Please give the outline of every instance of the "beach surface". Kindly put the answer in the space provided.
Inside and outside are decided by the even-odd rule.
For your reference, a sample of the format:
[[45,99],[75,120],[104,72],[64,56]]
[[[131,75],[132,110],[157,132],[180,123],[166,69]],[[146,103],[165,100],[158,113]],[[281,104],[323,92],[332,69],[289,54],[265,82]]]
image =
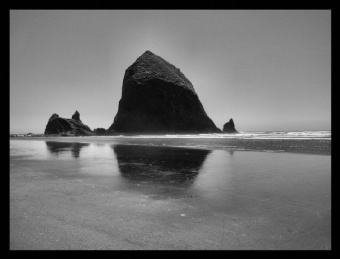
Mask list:
[[169,145],[157,145],[129,139],[109,142],[83,138],[43,138],[39,139],[10,139],[10,250],[79,250],[83,249],[128,250],[264,250],[270,249],[309,250],[331,249],[331,159],[330,152],[296,152],[266,152],[200,147],[193,147],[181,139],[182,148]]

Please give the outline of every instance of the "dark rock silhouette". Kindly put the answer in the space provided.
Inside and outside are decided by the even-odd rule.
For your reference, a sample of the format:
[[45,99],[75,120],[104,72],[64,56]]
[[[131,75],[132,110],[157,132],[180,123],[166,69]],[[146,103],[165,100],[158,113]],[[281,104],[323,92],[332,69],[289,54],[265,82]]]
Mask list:
[[222,132],[207,115],[191,83],[180,70],[162,58],[149,51],[147,51],[137,59],[125,72],[122,89],[122,96],[119,102],[118,110],[113,123],[108,130],[120,133],[205,133]]
[[73,114],[72,119],[67,119],[59,117],[59,115],[55,113],[50,118],[46,126],[44,134],[47,135],[52,135],[73,136],[83,136],[94,135],[93,131],[86,125],[81,122],[79,112],[76,111],[74,115]]
[[77,111],[72,115],[72,119],[76,120],[80,122],[81,122],[80,117],[80,115],[78,111]]
[[94,133],[97,135],[107,135],[107,131],[103,128],[96,128],[95,130],[94,128]]
[[225,123],[223,127],[223,132],[228,133],[238,133],[238,132],[235,128],[234,122],[232,118],[228,121],[230,122]]

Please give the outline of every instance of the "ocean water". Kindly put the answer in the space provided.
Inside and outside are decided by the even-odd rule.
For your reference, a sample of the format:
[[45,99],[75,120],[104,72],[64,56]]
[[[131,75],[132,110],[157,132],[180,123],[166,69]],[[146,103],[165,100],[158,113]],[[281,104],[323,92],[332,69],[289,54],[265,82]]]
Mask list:
[[119,137],[130,138],[189,138],[206,138],[211,139],[215,138],[236,139],[318,139],[331,140],[331,131],[252,131],[250,132],[241,132],[234,134],[221,134],[217,133],[209,134],[177,134],[155,135],[146,135],[126,136],[122,135]]

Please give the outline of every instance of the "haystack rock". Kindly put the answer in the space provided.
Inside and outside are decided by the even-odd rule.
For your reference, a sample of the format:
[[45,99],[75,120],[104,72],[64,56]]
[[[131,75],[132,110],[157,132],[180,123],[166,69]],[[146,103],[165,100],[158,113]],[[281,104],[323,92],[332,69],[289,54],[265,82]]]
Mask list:
[[137,59],[125,72],[122,89],[122,94],[117,113],[112,124],[108,130],[111,131],[125,133],[208,133],[221,132],[207,115],[191,83],[180,70],[162,58],[149,51],[147,51]]
[[44,134],[47,135],[54,135],[75,136],[84,136],[95,135],[91,129],[86,125],[81,122],[79,112],[76,111],[74,115],[73,114],[72,119],[67,119],[59,117],[59,115],[55,113],[50,118],[46,126]]
[[228,133],[238,133],[238,132],[235,128],[234,122],[232,118],[228,121],[230,122],[225,123],[223,127],[223,132]]

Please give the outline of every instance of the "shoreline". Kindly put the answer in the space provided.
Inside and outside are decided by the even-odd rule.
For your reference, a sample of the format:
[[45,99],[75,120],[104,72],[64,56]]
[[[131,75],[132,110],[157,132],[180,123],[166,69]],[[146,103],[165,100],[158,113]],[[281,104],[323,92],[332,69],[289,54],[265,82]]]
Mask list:
[[[65,142],[86,143],[117,144],[131,145],[156,146],[199,149],[212,150],[247,151],[277,153],[291,153],[317,155],[331,155],[331,139],[254,139],[204,138],[187,138],[183,137],[175,138],[135,138],[131,136],[126,136],[122,137],[116,136],[94,136],[90,137],[86,136],[71,137],[53,136],[42,136],[36,137],[10,137],[10,140],[47,141]],[[305,142],[305,147],[296,146],[297,143],[301,143]]]

